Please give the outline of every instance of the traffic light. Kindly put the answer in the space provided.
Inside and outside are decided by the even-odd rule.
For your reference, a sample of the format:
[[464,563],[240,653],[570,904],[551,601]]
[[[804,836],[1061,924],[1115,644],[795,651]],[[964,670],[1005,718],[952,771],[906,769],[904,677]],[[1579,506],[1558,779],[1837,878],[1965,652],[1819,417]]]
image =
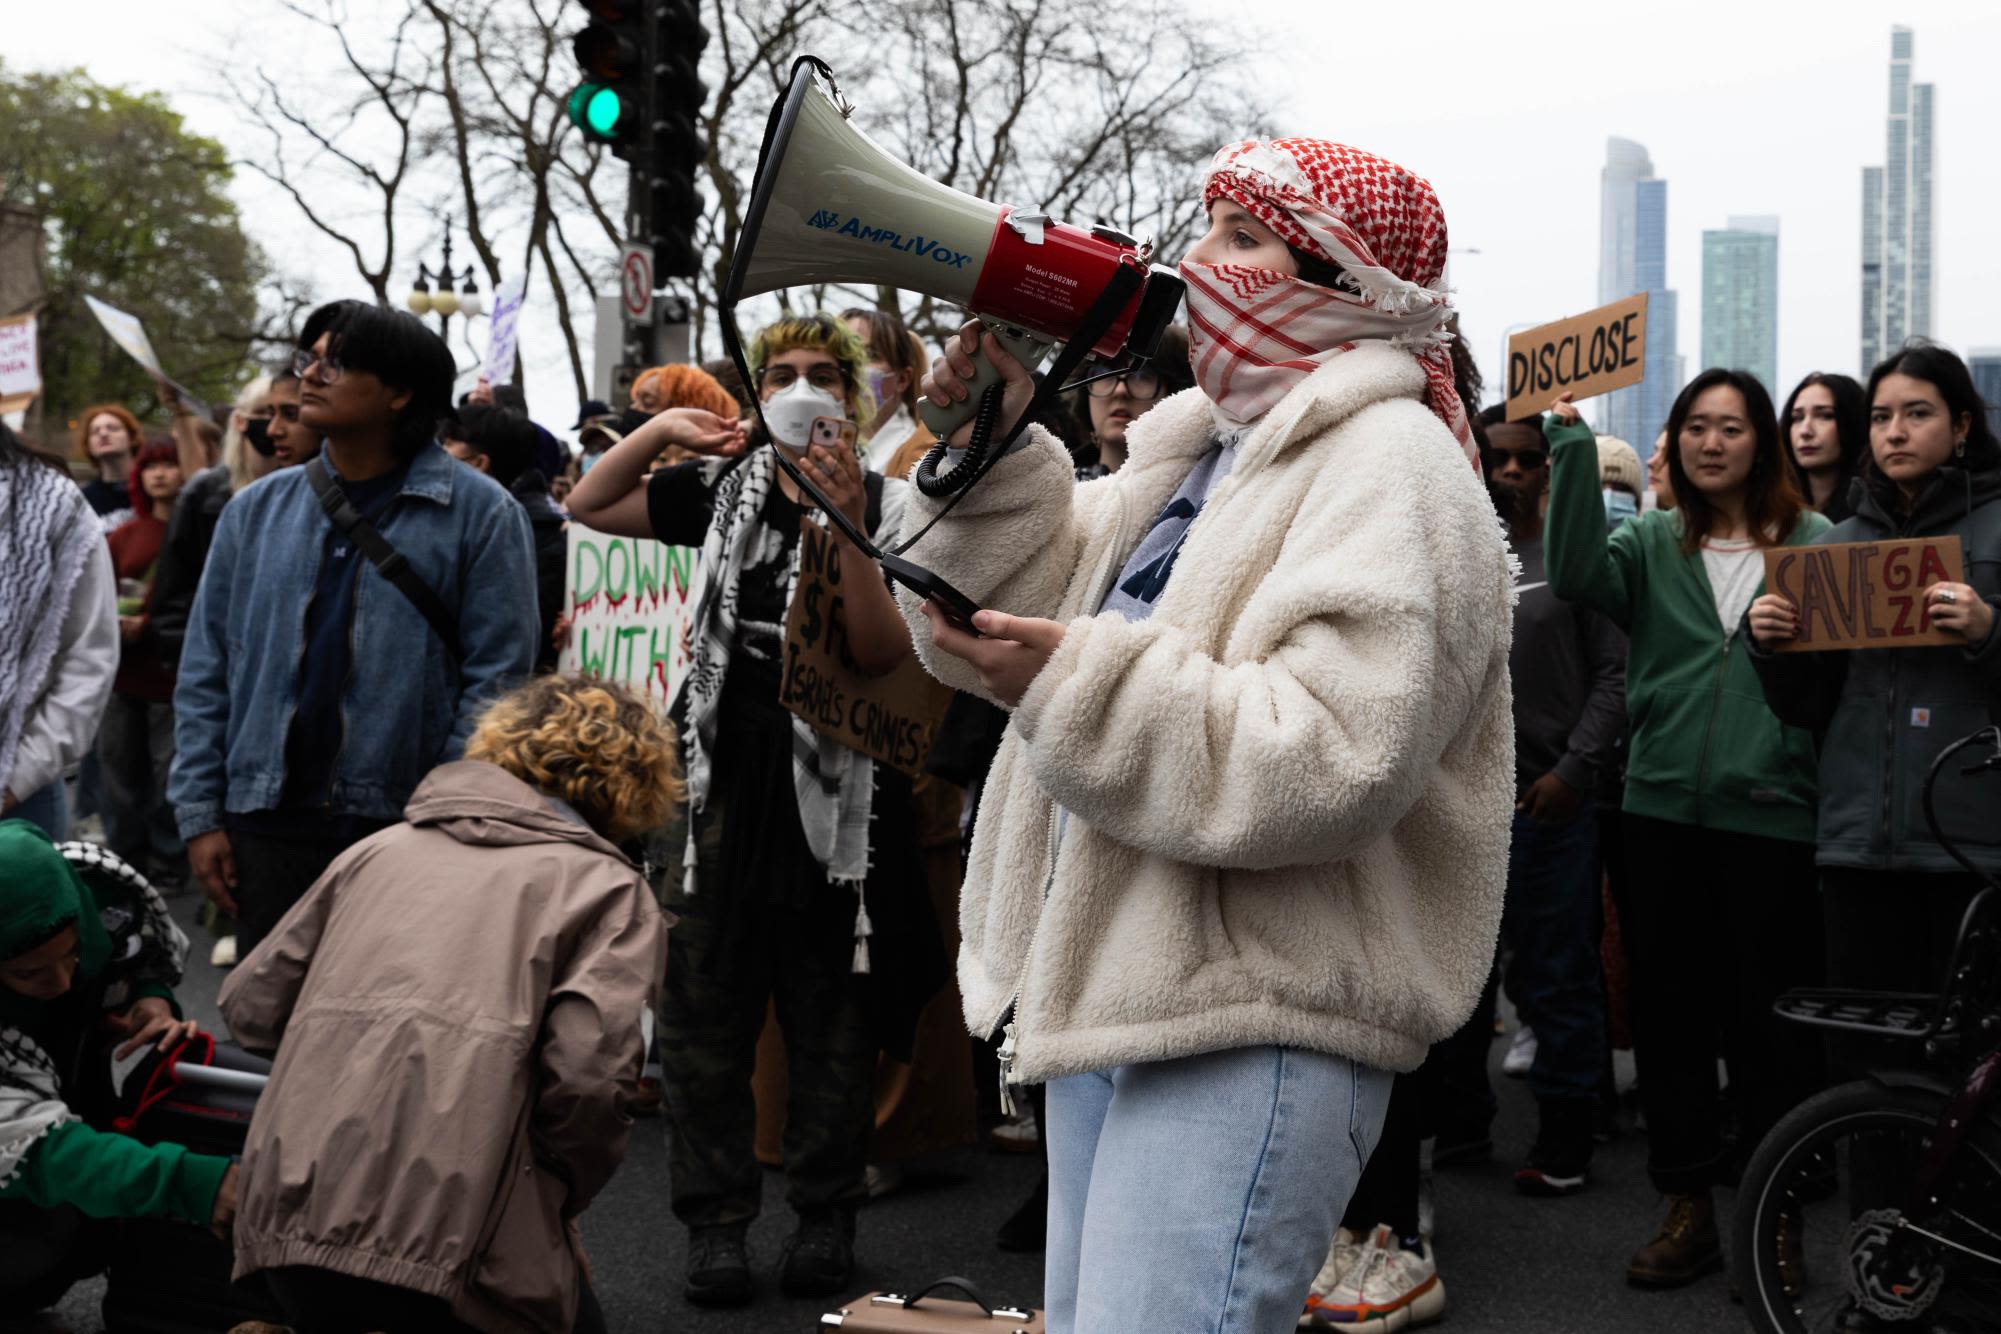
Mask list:
[[701,24],[695,0],[655,0],[650,86],[652,114],[648,220],[657,276],[693,277],[700,269],[694,234],[703,209],[694,181],[706,157],[706,141],[700,129],[700,115],[707,93],[699,77],[699,59],[710,38]]
[[582,70],[584,79],[567,98],[568,119],[590,140],[610,146],[615,156],[642,165],[649,150],[653,116],[647,100],[652,91],[650,63],[647,54],[647,7],[643,0],[582,0],[591,22],[572,39],[572,50]]

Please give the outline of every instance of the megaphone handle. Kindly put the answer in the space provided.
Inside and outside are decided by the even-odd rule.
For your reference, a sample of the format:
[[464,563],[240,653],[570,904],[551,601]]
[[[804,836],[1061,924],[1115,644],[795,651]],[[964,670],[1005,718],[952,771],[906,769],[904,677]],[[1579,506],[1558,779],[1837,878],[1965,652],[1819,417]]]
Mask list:
[[[985,388],[1000,383],[1000,374],[985,354],[983,347],[973,352],[975,375],[967,384],[969,395],[964,401],[940,408],[926,397],[919,402],[919,417],[940,442],[947,440],[951,433],[973,418]],[[1038,368],[1054,346],[1053,341],[980,316],[980,320],[986,331],[994,335],[1005,350],[1031,372]]]

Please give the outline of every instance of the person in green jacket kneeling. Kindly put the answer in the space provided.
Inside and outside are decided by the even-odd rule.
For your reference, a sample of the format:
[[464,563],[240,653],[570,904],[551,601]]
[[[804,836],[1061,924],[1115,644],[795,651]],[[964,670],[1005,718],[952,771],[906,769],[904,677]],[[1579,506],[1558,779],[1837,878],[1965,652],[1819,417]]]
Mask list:
[[1659,1233],[1633,1256],[1626,1275],[1636,1286],[1677,1287],[1723,1266],[1711,1189],[1732,1177],[1716,1075],[1718,1056],[1726,1061],[1739,1124],[1736,1152],[1741,1159],[1788,1108],[1819,1087],[1814,1047],[1780,1032],[1770,1006],[1779,993],[1817,980],[1821,950],[1814,863],[1815,757],[1811,734],[1782,724],[1767,706],[1739,629],[1746,609],[1763,585],[1763,548],[1807,543],[1829,527],[1795,489],[1772,405],[1764,388],[1747,373],[1711,368],[1692,380],[1672,406],[1664,440],[1676,509],[1645,513],[1607,534],[1595,439],[1564,396],[1546,424],[1553,471],[1545,544],[1548,577],[1556,596],[1601,610],[1630,636],[1626,689],[1631,737],[1622,819],[1630,871],[1629,899],[1619,906],[1631,973],[1630,1009],[1653,1183],[1670,1201]]
[[14,819],[0,824],[0,1314],[24,1315],[53,1306],[73,1283],[102,1267],[98,1230],[91,1220],[157,1215],[225,1229],[234,1213],[237,1168],[226,1158],[193,1153],[176,1144],[146,1145],[126,1136],[97,1129],[85,1118],[110,1098],[109,1066],[151,1044],[167,1048],[193,1035],[195,1025],[180,1018],[172,994],[188,944],[157,894],[135,871],[102,849],[77,843],[58,848],[36,825]]

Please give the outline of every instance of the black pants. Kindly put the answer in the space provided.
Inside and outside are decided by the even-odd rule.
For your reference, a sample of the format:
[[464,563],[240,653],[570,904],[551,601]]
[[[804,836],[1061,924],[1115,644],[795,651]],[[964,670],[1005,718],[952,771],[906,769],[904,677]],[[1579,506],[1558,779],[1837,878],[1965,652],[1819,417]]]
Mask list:
[[1816,984],[1822,972],[1823,934],[1811,845],[1628,815],[1624,819],[1630,879],[1629,916],[1622,924],[1631,971],[1630,1005],[1641,1098],[1649,1135],[1649,1173],[1657,1190],[1669,1194],[1698,1194],[1732,1178],[1732,1147],[1726,1136],[1715,1067],[1720,1056],[1727,1065],[1739,1125],[1735,1157],[1741,1161],[1779,1118],[1823,1083],[1819,1045],[1771,1013],[1774,1000],[1788,989]]
[[99,730],[96,750],[101,766],[103,813],[108,848],[145,875],[160,871],[178,872],[184,850],[176,829],[173,810],[165,798],[166,784],[174,752],[174,717],[171,702],[147,700],[115,692],[110,696]]
[[[440,1297],[324,1269],[306,1266],[289,1266],[265,1271],[264,1278],[271,1293],[286,1312],[290,1324],[302,1334],[447,1334],[474,1334],[474,1328],[452,1318],[450,1304]],[[588,1283],[584,1285],[574,1334],[602,1334],[607,1329],[603,1314]]]
[[[1821,873],[1826,929],[1827,980],[1830,986],[1867,990],[1933,993],[1938,992],[1968,904],[1980,886],[1969,874],[1893,872],[1827,867]],[[1837,1034],[1828,1043],[1834,1076],[1841,1081],[1859,1077],[1872,1068],[1909,1064],[1917,1055],[1908,1043]]]
[[107,1245],[114,1233],[112,1224],[87,1218],[70,1205],[47,1209],[22,1200],[0,1201],[0,1318],[30,1315],[56,1306],[73,1285],[104,1271]]
[[1421,1070],[1395,1076],[1382,1133],[1343,1214],[1342,1226],[1365,1236],[1378,1225],[1389,1225],[1401,1239],[1419,1235],[1419,1214],[1421,1141],[1425,1133],[1427,1075]]
[[246,957],[306,893],[339,854],[361,839],[387,826],[380,822],[359,822],[343,817],[327,821],[324,832],[302,827],[278,835],[231,821],[227,829],[239,877],[236,891],[238,959]]
[[[754,1153],[756,1114],[752,1083],[758,1040],[772,1002],[784,1038],[788,1071],[788,1100],[782,1144],[790,1205],[802,1215],[852,1207],[864,1201],[867,1144],[873,1124],[872,1090],[878,1044],[869,1023],[864,979],[853,973],[855,894],[822,882],[804,906],[782,907],[767,902],[759,885],[731,882],[722,871],[720,824],[730,816],[712,792],[710,809],[698,823],[699,890],[693,897],[670,894],[667,906],[680,917],[671,933],[658,1039],[669,1111],[672,1205],[677,1218],[690,1227],[745,1224],[759,1213],[762,1172]],[[670,868],[668,884],[679,889],[679,872]]]

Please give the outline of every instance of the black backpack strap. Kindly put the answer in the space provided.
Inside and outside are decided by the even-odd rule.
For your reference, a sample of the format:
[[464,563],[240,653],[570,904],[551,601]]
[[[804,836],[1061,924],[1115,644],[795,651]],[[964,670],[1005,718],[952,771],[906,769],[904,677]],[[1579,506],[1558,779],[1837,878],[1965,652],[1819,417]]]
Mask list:
[[456,660],[462,658],[457,620],[438,595],[411,566],[403,555],[355,508],[320,456],[315,456],[303,468],[327,518],[337,531],[350,539],[375,568],[422,614]]

